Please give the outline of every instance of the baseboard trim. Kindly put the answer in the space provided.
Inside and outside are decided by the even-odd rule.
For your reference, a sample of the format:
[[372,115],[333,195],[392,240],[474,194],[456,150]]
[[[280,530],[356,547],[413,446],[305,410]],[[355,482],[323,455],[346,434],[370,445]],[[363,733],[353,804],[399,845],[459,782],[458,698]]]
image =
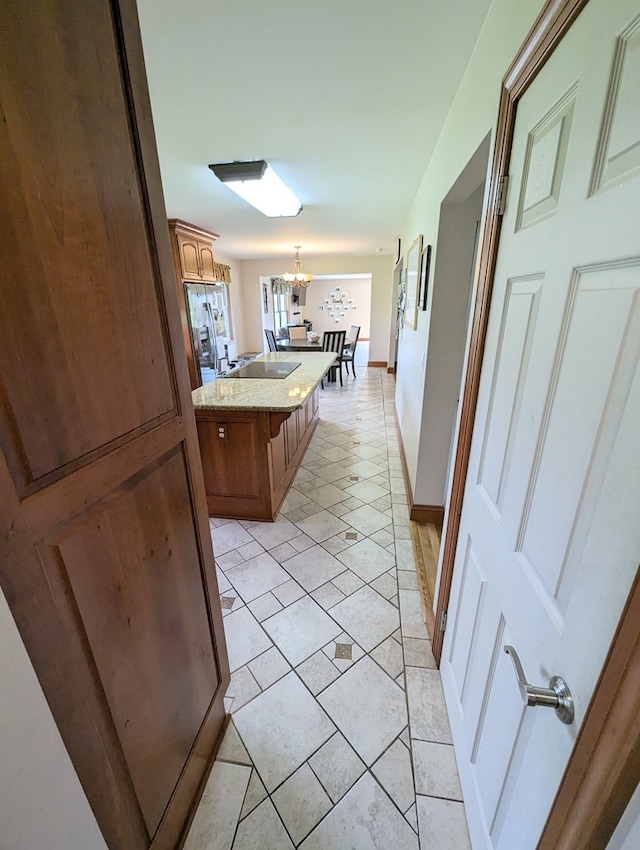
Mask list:
[[432,505],[423,505],[414,503],[413,498],[413,493],[402,439],[402,435],[399,420],[398,422],[397,412],[394,405],[394,416],[400,451],[401,461],[406,490],[410,516],[411,521],[423,523],[433,523],[441,530],[443,525],[444,515],[444,506]]
[[388,366],[387,369],[387,373],[390,374],[395,374],[395,367]]
[[401,429],[396,409],[394,404],[394,410],[393,408],[396,431],[398,438],[403,475],[407,494],[407,502],[410,510],[413,503],[413,494],[411,485],[403,442]]
[[388,362],[384,361],[368,361],[368,367],[386,367]]
[[421,523],[432,523],[442,530],[444,516],[444,507],[435,505],[426,505],[412,504],[410,510],[410,520]]

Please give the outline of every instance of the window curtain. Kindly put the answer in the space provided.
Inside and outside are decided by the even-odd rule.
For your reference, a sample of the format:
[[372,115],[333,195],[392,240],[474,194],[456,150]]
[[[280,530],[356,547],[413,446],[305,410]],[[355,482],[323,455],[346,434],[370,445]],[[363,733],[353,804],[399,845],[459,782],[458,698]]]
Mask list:
[[229,285],[231,282],[231,273],[230,266],[220,263],[214,262],[214,273],[216,281]]
[[285,281],[282,277],[271,277],[272,290],[274,294],[291,295],[292,291],[291,285]]

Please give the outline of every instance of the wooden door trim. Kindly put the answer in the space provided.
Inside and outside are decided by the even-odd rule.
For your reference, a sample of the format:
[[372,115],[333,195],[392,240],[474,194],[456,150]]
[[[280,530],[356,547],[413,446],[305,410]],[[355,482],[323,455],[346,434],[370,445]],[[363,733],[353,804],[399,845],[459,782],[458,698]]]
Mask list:
[[[638,685],[638,670],[640,666],[640,637],[637,626],[640,615],[640,572],[635,580],[576,742],[536,850],[574,850],[578,847],[604,850],[640,779],[640,695]],[[488,205],[484,220],[476,275],[477,285],[462,402],[459,434],[456,446],[451,493],[447,508],[436,622],[448,608],[467,472],[502,218],[496,212],[500,180],[508,171],[518,101],[526,91],[589,0],[548,0],[502,81],[494,152],[489,180]],[[433,637],[433,652],[440,666],[444,634],[438,630]]]
[[573,850],[578,847],[599,850],[606,847],[640,779],[640,690],[638,673],[640,666],[640,569],[637,574],[611,646],[539,843],[537,850]]

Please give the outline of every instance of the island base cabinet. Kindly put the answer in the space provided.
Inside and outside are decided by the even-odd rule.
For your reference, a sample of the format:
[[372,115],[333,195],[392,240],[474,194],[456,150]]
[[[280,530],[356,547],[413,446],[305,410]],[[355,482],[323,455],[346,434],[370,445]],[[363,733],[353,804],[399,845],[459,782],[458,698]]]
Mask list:
[[200,447],[209,516],[216,517],[270,521],[274,520],[298,469],[319,418],[318,390],[309,397],[304,407],[289,413],[280,413],[273,411],[227,411],[196,408],[196,422]]

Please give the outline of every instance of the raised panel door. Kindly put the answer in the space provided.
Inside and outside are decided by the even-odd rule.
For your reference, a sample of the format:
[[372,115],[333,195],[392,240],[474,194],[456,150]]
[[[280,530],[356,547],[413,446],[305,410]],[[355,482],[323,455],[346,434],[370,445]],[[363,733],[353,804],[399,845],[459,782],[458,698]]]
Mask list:
[[194,239],[189,238],[181,234],[176,234],[179,248],[181,269],[183,279],[192,280],[202,280],[202,269],[200,257],[199,243]]
[[204,280],[215,281],[216,277],[214,267],[214,256],[213,247],[210,243],[198,242],[198,249],[200,261],[200,268],[203,281]]
[[233,414],[217,417],[215,412],[199,411],[197,421],[197,426],[204,473],[205,488],[208,495],[258,498],[263,494],[265,483],[265,439],[263,418],[258,415],[240,413],[236,418]]
[[299,410],[293,410],[289,418],[285,420],[283,427],[286,441],[286,453],[287,465],[290,463],[298,447],[299,441]]
[[55,720],[109,848],[174,848],[180,841],[224,719],[223,695],[229,676],[194,418],[181,340],[180,321],[134,0],[38,1],[26,15],[17,0],[7,0],[0,30],[0,99],[5,120],[0,123],[0,192],[2,199],[0,254],[0,582]]
[[[637,110],[629,105],[637,94],[639,17],[635,0],[591,0],[518,103],[509,170],[510,178],[496,266],[493,293],[442,660],[442,671],[473,847],[500,850],[535,847],[578,734],[638,566],[640,546],[637,518],[640,508],[638,434],[640,430],[640,230],[637,226],[640,172],[634,152],[640,144]],[[547,686],[552,675],[563,676],[574,695],[575,721],[564,726],[552,710],[524,705],[505,645],[515,646],[530,684]],[[600,180],[609,165],[617,178]]]

